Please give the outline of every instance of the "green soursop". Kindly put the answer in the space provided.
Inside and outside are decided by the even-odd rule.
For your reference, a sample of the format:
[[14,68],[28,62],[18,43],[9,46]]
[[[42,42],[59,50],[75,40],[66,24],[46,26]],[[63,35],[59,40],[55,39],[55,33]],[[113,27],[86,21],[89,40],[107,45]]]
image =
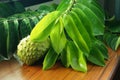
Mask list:
[[50,41],[49,38],[46,40],[42,42],[34,42],[30,41],[30,36],[26,36],[28,37],[23,38],[20,42],[17,47],[17,55],[20,60],[24,63],[28,65],[31,65],[43,57],[48,49],[50,45]]

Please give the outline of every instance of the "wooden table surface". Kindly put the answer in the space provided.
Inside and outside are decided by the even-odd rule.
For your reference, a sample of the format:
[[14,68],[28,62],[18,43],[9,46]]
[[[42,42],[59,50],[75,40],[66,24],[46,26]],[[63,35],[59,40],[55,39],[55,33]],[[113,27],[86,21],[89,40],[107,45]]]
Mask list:
[[102,67],[98,66],[88,63],[88,72],[84,73],[75,71],[70,68],[64,68],[58,61],[56,64],[52,69],[45,71],[42,70],[42,65],[27,66],[25,65],[21,66],[17,61],[13,59],[9,61],[6,61],[0,62],[0,80],[112,80],[114,72],[116,71],[115,69],[117,65],[118,61],[118,54],[120,57],[120,47],[116,52],[112,50],[109,47],[108,51],[109,49],[109,58],[110,56],[109,60],[106,61],[106,66]]

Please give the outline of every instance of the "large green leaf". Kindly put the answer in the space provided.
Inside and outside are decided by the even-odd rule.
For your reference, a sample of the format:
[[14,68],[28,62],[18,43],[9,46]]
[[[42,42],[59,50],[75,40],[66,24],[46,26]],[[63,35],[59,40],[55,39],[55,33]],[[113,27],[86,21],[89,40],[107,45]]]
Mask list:
[[77,43],[80,49],[86,53],[89,53],[89,48],[86,43],[79,31],[76,26],[73,19],[72,18],[69,14],[67,16],[66,14],[63,18],[63,20],[66,32],[67,32],[67,36],[68,34],[69,36],[73,41]]
[[98,40],[93,40],[94,45],[96,45],[96,46],[104,57],[104,59],[108,59],[109,58],[108,51],[108,50],[105,44],[102,42]]
[[66,11],[71,4],[69,3],[73,0],[62,0],[58,6],[57,9],[58,10],[62,12]]
[[52,66],[53,68],[53,66],[55,63],[58,57],[58,54],[51,48],[50,48],[46,55],[44,60],[43,63],[43,70],[50,69]]
[[[103,13],[105,13],[104,9],[100,3],[100,1],[98,0],[85,0],[87,1],[91,4],[95,6]],[[84,1],[83,0],[83,2],[84,2]],[[105,18],[105,15],[104,16]]]
[[89,34],[83,24],[81,20],[78,16],[74,11],[72,11],[69,13],[72,18],[73,19],[76,26],[83,38],[87,44],[87,45],[90,49],[91,45],[91,39]]
[[77,48],[73,41],[69,41],[67,47],[67,53],[70,54],[70,64],[73,69],[79,71],[86,72],[87,70],[86,61],[82,52],[79,48]]
[[38,21],[38,23],[33,29],[30,35],[30,39],[33,41],[38,41],[36,42],[44,41],[49,35],[51,31],[54,26],[54,24],[57,17],[58,19],[59,15],[59,11],[54,11],[48,14],[43,18],[42,19],[39,23]]
[[70,65],[70,55],[67,51],[67,45],[61,53],[60,56],[61,61],[64,66],[68,68]]
[[[96,4],[98,3],[94,0],[79,0],[77,1],[81,3],[93,11],[100,20],[104,23],[105,15],[103,11],[102,13],[102,9],[101,11],[102,7],[101,8],[97,6],[100,4]],[[95,2],[93,3],[98,5],[93,5],[92,2]]]
[[[94,33],[95,37],[97,35],[103,35],[105,26],[104,25],[101,21],[96,15],[94,12],[84,5],[80,3],[79,3],[75,4],[76,9],[77,8],[80,8],[84,13],[84,15],[85,13],[87,17],[88,17],[92,24],[92,29]],[[98,24],[99,24],[99,25],[98,26]]]
[[59,20],[55,23],[54,28],[51,32],[50,35],[51,42],[53,47],[57,54],[58,53],[59,54],[64,48],[66,44],[66,37],[64,31],[64,27],[63,22],[61,18],[59,18]]
[[87,31],[89,33],[90,37],[93,37],[93,33],[94,35],[92,28],[92,24],[88,17],[87,17],[85,13],[84,15],[84,12],[79,8],[73,8],[72,11],[74,11],[77,15],[81,21],[84,26],[84,27]]
[[97,65],[101,66],[105,66],[105,64],[104,57],[100,51],[97,47],[93,45],[93,46],[88,57],[87,56],[87,60]]
[[103,37],[108,46],[112,48],[113,50],[117,50],[120,44],[120,36],[116,34],[109,33],[105,33],[105,35]]

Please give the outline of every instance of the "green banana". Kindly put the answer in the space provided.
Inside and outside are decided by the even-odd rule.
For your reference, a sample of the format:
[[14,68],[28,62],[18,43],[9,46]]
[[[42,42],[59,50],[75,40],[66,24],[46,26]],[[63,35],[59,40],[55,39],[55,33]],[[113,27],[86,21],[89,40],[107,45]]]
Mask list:
[[76,26],[73,19],[72,18],[69,14],[66,14],[63,16],[63,20],[65,28],[66,31],[68,36],[76,43],[83,52],[88,53],[89,53],[89,47],[88,47],[86,42],[84,40],[82,36]]
[[92,46],[89,56],[87,58],[88,62],[89,60],[90,62],[100,66],[104,66],[105,64],[104,57],[100,50],[99,51],[98,44],[97,46],[94,42],[92,45]]

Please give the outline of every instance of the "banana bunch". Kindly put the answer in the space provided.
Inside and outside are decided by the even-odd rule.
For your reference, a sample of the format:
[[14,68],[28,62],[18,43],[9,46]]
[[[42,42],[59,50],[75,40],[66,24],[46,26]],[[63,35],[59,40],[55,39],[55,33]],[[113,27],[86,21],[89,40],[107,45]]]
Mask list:
[[[6,18],[0,18],[0,61],[4,60],[8,60],[12,57],[15,52],[17,48],[17,46],[20,40],[29,35],[34,26],[39,22],[39,19],[40,21],[43,17],[44,16],[50,12],[50,10],[46,10],[48,9],[44,10],[45,11],[41,10],[41,12],[35,11],[26,11],[22,13],[12,15]],[[43,6],[45,6],[44,4]],[[47,7],[49,7],[48,5]],[[40,10],[39,8],[38,10]]]
[[104,33],[104,27],[105,29],[104,23],[104,19],[105,17],[104,12],[102,8],[99,4],[97,0],[62,0],[55,11],[53,11],[42,18],[43,19],[39,22],[37,24],[33,29],[30,35],[30,37],[31,41],[36,42],[41,42],[45,40],[49,37],[51,41],[51,47],[48,51],[44,59],[43,64],[43,70],[50,69],[55,63],[59,58],[60,60],[65,67],[72,67],[74,70],[79,71],[86,72],[87,70],[87,61],[89,61],[96,65],[103,66],[105,65],[105,59],[108,59],[108,52],[106,46],[101,41],[96,39],[96,36],[105,34]]

